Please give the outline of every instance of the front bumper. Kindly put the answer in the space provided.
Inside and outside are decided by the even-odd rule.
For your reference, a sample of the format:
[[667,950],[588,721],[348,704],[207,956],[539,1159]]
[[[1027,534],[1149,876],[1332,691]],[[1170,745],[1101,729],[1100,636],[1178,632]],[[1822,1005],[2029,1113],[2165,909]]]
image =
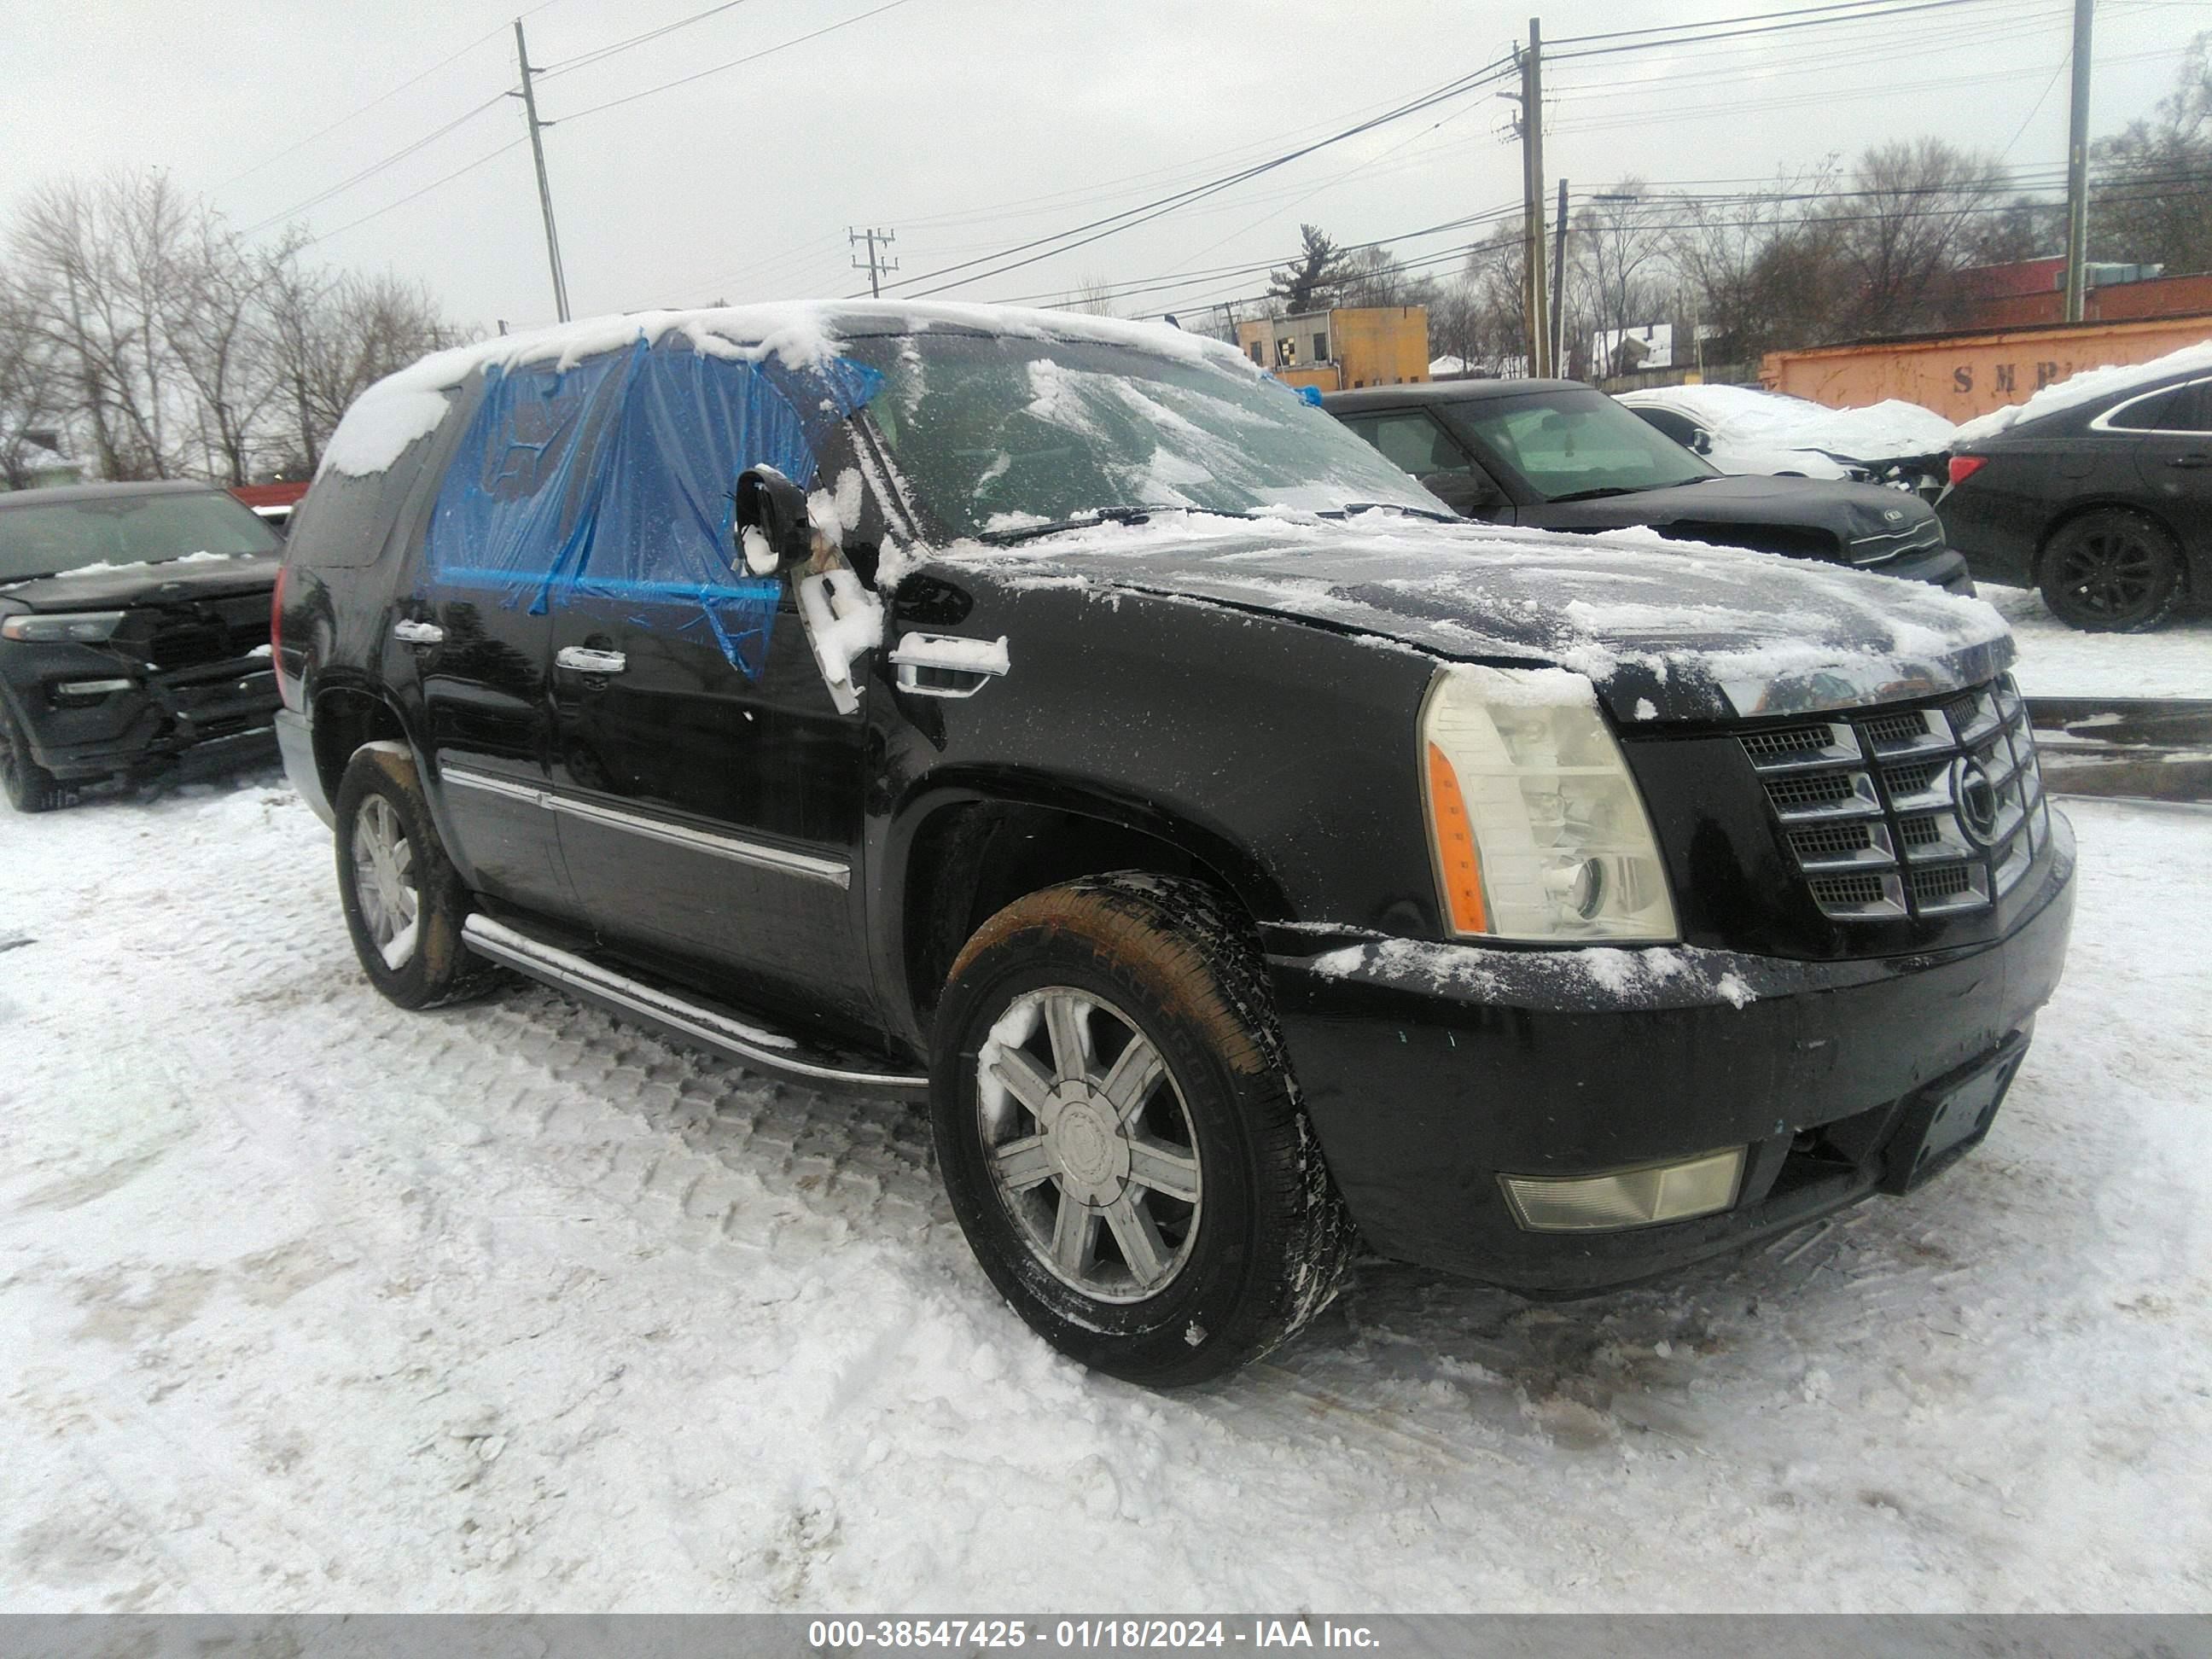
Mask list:
[[[88,780],[125,773],[167,760],[200,743],[248,735],[268,729],[280,701],[270,662],[265,655],[244,657],[156,672],[124,652],[103,647],[59,643],[6,646],[6,690],[39,764],[61,780]],[[113,688],[89,696],[73,696],[66,688],[106,683]]]
[[[1585,1292],[1657,1274],[1784,1231],[1908,1178],[1893,1165],[1898,1146],[1944,1091],[1988,1066],[2013,1064],[2061,975],[2071,919],[2075,852],[2070,828],[2054,812],[2054,852],[2020,921],[2004,939],[1934,954],[1810,963],[1716,951],[1507,951],[1395,941],[1267,958],[1289,1054],[1332,1175],[1370,1245],[1385,1254],[1531,1292]],[[1512,1218],[1499,1175],[1581,1176],[1678,1159],[1734,1146],[1748,1147],[1742,1184],[1733,1208],[1692,1220],[1595,1235],[1527,1232]]]

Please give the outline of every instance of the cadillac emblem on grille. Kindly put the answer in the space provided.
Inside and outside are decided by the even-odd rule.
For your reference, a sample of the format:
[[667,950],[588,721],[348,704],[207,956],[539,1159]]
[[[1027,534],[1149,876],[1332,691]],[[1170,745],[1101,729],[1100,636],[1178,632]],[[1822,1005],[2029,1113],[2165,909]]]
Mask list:
[[1978,760],[1969,757],[1958,762],[1954,769],[1953,793],[1962,827],[1972,842],[1985,849],[1994,845],[1999,813],[1999,804],[1996,787],[1984,766]]

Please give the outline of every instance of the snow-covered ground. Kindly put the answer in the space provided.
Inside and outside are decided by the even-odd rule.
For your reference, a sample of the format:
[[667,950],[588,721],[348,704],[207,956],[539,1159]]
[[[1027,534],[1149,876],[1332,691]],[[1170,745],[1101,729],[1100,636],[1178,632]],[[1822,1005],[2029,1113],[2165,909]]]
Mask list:
[[2026,695],[2057,697],[2112,697],[2212,698],[2212,611],[2178,611],[2156,630],[2137,635],[2090,633],[2074,629],[2052,616],[2037,591],[1983,583],[1978,592],[2005,617],[2014,634],[2020,655],[2014,672]]
[[2084,876],[2071,971],[1989,1144],[1911,1200],[1878,1200],[1757,1255],[1580,1304],[1546,1305],[1380,1263],[1293,1348],[1211,1391],[1162,1398],[1082,1373],[1032,1339],[988,1288],[937,1193],[923,1119],[906,1107],[811,1093],[691,1055],[532,987],[429,1017],[391,1009],[355,971],[333,894],[327,836],[268,770],[173,795],[0,823],[0,1604],[24,1609],[1459,1608],[2212,1609],[2212,814],[2077,804]]

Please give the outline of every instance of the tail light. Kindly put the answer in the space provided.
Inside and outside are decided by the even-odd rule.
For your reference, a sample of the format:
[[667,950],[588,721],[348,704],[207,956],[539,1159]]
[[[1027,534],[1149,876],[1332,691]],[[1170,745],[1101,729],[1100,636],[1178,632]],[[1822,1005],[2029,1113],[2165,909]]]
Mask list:
[[281,702],[289,711],[298,712],[294,684],[285,673],[282,635],[282,620],[289,565],[279,565],[272,591],[270,627],[270,662]]
[[1988,457],[1968,454],[1960,454],[1950,457],[1948,463],[1948,483],[1954,487],[1960,485],[1987,465]]

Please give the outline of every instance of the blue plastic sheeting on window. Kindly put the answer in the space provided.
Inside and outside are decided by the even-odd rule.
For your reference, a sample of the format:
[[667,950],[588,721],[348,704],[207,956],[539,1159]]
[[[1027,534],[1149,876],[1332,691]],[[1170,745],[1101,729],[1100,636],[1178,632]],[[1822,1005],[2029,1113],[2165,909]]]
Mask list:
[[771,465],[805,486],[815,480],[815,441],[873,396],[883,382],[876,371],[841,358],[810,370],[698,353],[682,337],[651,346],[638,343],[562,371],[549,368],[488,371],[487,392],[444,481],[428,538],[428,569],[438,586],[494,590],[502,605],[538,613],[581,599],[636,607],[629,616],[645,627],[707,630],[725,658],[752,678],[764,667],[781,584],[737,568],[732,536],[734,481],[747,466]]

